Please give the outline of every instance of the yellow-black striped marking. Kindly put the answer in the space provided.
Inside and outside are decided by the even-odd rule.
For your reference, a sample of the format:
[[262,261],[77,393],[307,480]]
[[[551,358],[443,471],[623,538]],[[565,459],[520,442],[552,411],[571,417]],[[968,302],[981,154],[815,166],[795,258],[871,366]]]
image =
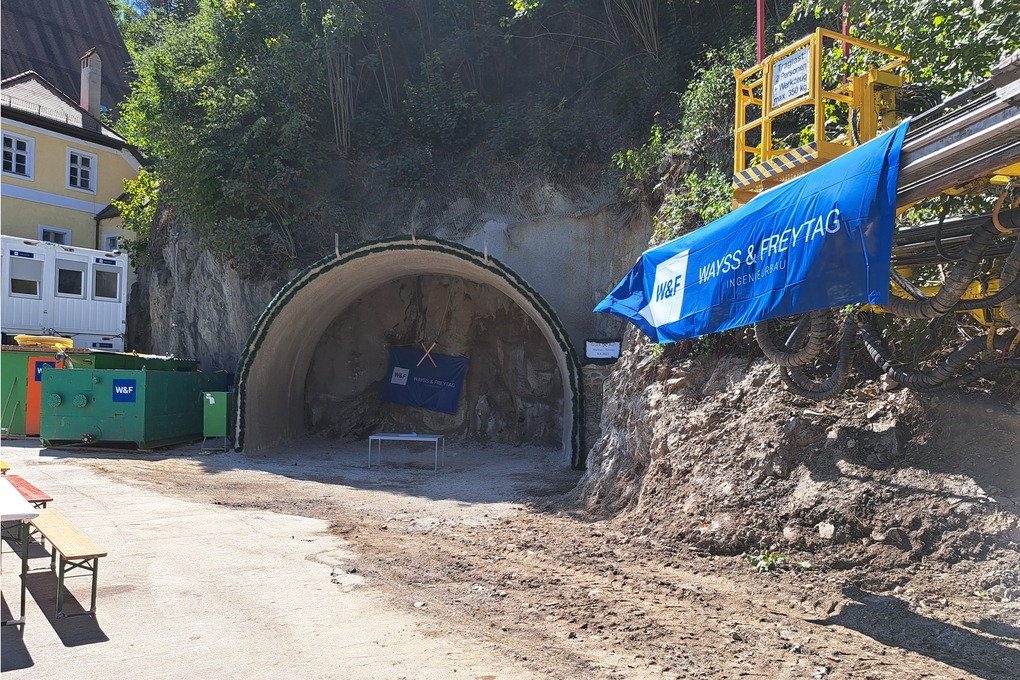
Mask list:
[[762,181],[779,174],[793,169],[800,165],[811,162],[817,158],[817,144],[813,142],[804,146],[789,150],[780,155],[746,169],[735,175],[733,179],[734,188],[743,188]]

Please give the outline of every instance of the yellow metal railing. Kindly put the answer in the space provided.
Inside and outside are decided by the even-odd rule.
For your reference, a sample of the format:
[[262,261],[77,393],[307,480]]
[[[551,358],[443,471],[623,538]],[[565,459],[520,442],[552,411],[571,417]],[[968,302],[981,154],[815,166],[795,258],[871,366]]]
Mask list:
[[[909,59],[905,54],[876,44],[824,29],[817,29],[815,33],[798,40],[747,71],[736,70],[736,105],[734,167],[734,203],[742,204],[764,189],[803,173],[810,168],[840,155],[859,143],[863,143],[894,124],[895,90],[904,83],[897,70]],[[833,118],[844,124],[826,128]],[[785,133],[785,137],[776,138],[777,126]],[[797,144],[787,141],[795,134]]]

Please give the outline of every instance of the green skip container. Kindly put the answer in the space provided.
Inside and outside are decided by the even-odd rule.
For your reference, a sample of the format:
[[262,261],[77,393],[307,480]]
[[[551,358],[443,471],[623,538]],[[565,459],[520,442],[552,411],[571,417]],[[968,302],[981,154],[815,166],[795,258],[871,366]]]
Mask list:
[[43,370],[40,438],[45,446],[69,443],[94,443],[133,444],[141,449],[150,449],[198,440],[203,438],[203,392],[225,391],[230,384],[232,376],[226,373],[204,373],[193,371],[87,369]]

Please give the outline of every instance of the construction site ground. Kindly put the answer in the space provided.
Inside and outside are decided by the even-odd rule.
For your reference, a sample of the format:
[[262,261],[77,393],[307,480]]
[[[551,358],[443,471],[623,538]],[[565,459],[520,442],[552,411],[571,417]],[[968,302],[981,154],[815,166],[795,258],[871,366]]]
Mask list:
[[[54,616],[55,581],[45,558],[32,559],[25,626],[3,628],[2,671],[12,679],[73,677],[200,678],[476,679],[545,678],[1016,678],[1020,673],[1020,601],[976,590],[962,567],[918,564],[886,582],[901,584],[882,591],[857,588],[852,575],[820,563],[804,570],[787,565],[759,574],[743,556],[715,556],[655,539],[614,517],[591,518],[570,494],[583,474],[568,467],[563,452],[535,448],[446,446],[445,465],[436,473],[430,444],[384,443],[382,465],[367,468],[367,442],[310,438],[260,455],[201,452],[196,445],[150,454],[40,449],[36,441],[5,441],[1,454],[12,470],[54,497],[55,507],[110,553],[99,564],[98,615],[59,619]],[[3,617],[18,607],[18,558],[3,545]],[[69,580],[68,612],[80,611],[90,597],[88,577]]]

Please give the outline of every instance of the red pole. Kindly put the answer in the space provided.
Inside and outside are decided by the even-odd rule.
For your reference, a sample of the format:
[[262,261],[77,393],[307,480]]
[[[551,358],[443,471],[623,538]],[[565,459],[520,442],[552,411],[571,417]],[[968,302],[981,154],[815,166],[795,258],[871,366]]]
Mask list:
[[757,0],[757,60],[759,64],[765,59],[765,47],[764,43],[765,29],[765,0]]
[[[846,84],[849,78],[849,67],[850,45],[848,41],[843,41],[842,48],[842,55],[844,63],[843,74],[843,83]],[[848,0],[842,5],[842,35],[849,36],[850,25],[849,18],[850,1]]]
[[[845,36],[849,36],[850,25],[849,16],[850,2],[848,1],[843,3],[842,10],[842,34]],[[849,54],[849,44],[844,40],[843,47],[843,53],[844,61],[848,60]]]

